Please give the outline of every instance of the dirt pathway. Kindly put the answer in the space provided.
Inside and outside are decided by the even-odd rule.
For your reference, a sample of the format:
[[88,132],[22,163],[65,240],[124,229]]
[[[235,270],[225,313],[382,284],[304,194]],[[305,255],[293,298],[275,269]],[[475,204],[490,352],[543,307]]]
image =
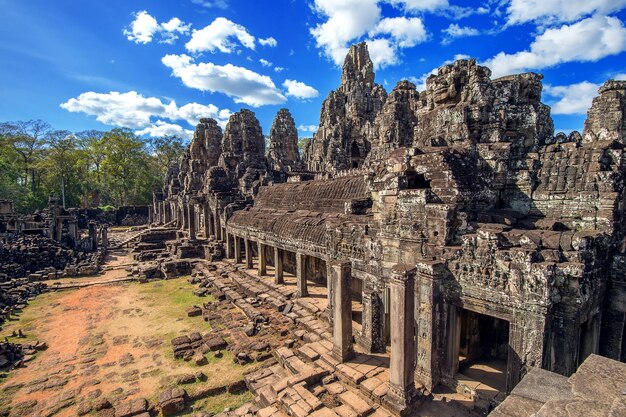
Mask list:
[[[170,338],[195,331],[205,332],[210,330],[201,317],[187,318],[184,310],[199,301],[192,295],[193,287],[183,278],[146,284],[130,283],[91,286],[74,290],[48,293],[37,298],[22,314],[19,320],[11,323],[0,333],[0,338],[19,328],[23,329],[29,338],[45,341],[50,346],[25,367],[12,372],[6,381],[0,380],[0,416],[3,407],[11,410],[10,416],[76,416],[78,406],[95,403],[103,397],[113,402],[136,398],[156,399],[161,390],[181,376],[202,372],[208,376],[207,384],[218,386],[241,378],[244,368],[235,365],[225,356],[221,360],[209,358],[210,365],[200,368],[192,363],[172,359]],[[110,259],[107,270],[96,281],[119,280],[125,273],[123,265],[129,261],[122,255]]]

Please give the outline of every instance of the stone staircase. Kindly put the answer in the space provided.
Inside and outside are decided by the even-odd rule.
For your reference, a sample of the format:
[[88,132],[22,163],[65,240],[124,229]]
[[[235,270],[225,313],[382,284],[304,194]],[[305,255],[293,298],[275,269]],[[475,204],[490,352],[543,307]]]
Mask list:
[[[276,309],[298,325],[299,330],[293,335],[303,343],[296,347],[290,344],[273,351],[274,363],[247,375],[246,380],[249,389],[255,396],[255,404],[259,409],[257,416],[293,417],[316,416],[342,417],[389,416],[393,415],[380,406],[388,388],[388,361],[381,355],[358,354],[347,363],[339,363],[332,355],[332,335],[330,325],[325,319],[325,311],[321,311],[305,299],[294,299],[295,291],[249,273],[226,261],[214,263],[219,275],[200,264],[200,273],[205,276],[212,276],[211,283],[229,300],[246,312],[245,299],[251,297],[261,300]],[[247,315],[253,315],[252,309]]]

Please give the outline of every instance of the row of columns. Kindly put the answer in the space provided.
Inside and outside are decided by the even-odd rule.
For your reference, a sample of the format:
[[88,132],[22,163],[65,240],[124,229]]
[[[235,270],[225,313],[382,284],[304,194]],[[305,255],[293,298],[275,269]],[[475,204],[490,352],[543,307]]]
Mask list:
[[[398,410],[401,414],[408,410],[416,395],[414,378],[415,374],[415,344],[414,305],[414,287],[416,268],[406,265],[396,265],[392,270],[389,284],[391,295],[391,346],[390,369],[390,385],[386,401],[393,409]],[[351,263],[347,261],[339,261],[330,263],[330,280],[329,303],[332,309],[333,325],[333,356],[341,362],[348,361],[354,354],[352,339],[352,332]],[[254,241],[226,233],[226,255],[237,263],[244,261],[248,270],[253,268],[252,246]],[[308,291],[305,273],[307,257],[304,253],[296,252],[297,293],[299,297],[308,297]],[[276,285],[284,283],[283,258],[282,248],[273,247]],[[262,276],[267,274],[266,244],[258,242],[258,274]],[[246,253],[242,255],[242,245]]]

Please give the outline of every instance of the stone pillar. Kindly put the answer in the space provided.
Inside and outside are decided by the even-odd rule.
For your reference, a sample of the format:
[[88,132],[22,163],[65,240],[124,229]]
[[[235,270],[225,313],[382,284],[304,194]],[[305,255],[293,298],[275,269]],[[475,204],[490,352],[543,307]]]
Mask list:
[[193,241],[194,240],[196,240],[196,228],[194,204],[193,205],[190,201],[187,206],[187,223],[189,235],[189,239]]
[[208,229],[208,234],[207,236],[215,237],[216,233],[215,232],[215,228],[214,217],[211,215],[209,209],[209,214],[206,218],[208,223],[207,227]]
[[283,260],[282,253],[281,249],[275,246],[274,250],[274,254],[275,276],[275,284],[284,284]]
[[416,269],[408,265],[398,264],[393,267],[389,283],[391,304],[391,344],[390,367],[390,384],[385,401],[402,416],[411,411],[411,405],[416,397],[414,378],[414,360],[415,356],[414,335],[414,280]]
[[108,225],[106,224],[102,226],[101,231],[101,245],[106,251],[108,248]]
[[55,240],[60,241],[62,240],[63,232],[63,219],[58,217],[56,217],[55,236]]
[[68,226],[69,234],[71,237],[74,243],[76,243],[78,239],[78,226],[76,220],[71,220],[73,221],[70,221]]
[[204,221],[204,227],[205,239],[209,239],[211,235],[210,226],[210,218],[211,214],[210,208],[206,202],[203,209]]
[[364,288],[362,296],[363,313],[361,331],[361,336],[359,340],[359,345],[367,351],[371,353],[378,352],[384,352],[386,347],[383,337],[384,306],[381,298],[377,291],[373,288],[367,288],[367,283],[364,282]]
[[246,266],[247,269],[252,269],[253,267],[253,260],[251,243],[249,239],[244,239],[245,250]]
[[88,233],[91,244],[92,251],[95,251],[97,248],[97,232],[96,223],[92,221],[91,220],[88,224]]
[[233,250],[233,242],[232,235],[230,234],[226,234],[226,258],[232,259],[234,257]]
[[307,297],[308,293],[306,277],[306,255],[298,252],[296,252],[296,267],[297,289],[297,295],[300,297]]
[[416,380],[431,391],[439,382],[441,378],[441,370],[444,360],[439,354],[439,343],[443,338],[443,330],[446,324],[443,318],[443,303],[440,292],[440,280],[446,275],[445,263],[438,261],[423,261],[417,263],[416,288],[416,302],[414,315],[416,324],[417,345],[416,366]]
[[154,219],[154,213],[155,207],[151,205],[150,204],[148,214],[149,212],[148,220],[148,224],[151,225],[153,223]]
[[262,243],[258,242],[258,254],[259,258],[258,271],[258,276],[262,276],[266,275],[267,271],[266,264],[266,245]]
[[235,263],[239,264],[240,263],[242,262],[241,243],[241,238],[235,236],[234,239],[235,248],[234,246],[235,258]]
[[333,297],[333,348],[332,353],[335,358],[341,362],[345,362],[353,356],[352,331],[351,278],[351,266],[350,262],[333,262],[331,266],[332,267],[331,286],[332,290],[328,297]]

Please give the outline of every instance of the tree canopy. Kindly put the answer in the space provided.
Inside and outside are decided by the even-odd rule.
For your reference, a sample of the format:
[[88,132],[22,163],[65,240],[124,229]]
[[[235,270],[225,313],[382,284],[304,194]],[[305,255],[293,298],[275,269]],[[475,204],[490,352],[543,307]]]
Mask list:
[[137,205],[151,204],[153,192],[161,189],[163,180],[169,166],[177,161],[188,143],[176,136],[169,136],[148,140],[139,137],[130,130],[117,128],[107,132],[95,131],[72,132],[54,129],[47,123],[39,120],[0,123],[0,199],[12,199],[18,212],[29,212],[35,209],[45,207],[50,193],[59,196],[66,207],[79,207]]

